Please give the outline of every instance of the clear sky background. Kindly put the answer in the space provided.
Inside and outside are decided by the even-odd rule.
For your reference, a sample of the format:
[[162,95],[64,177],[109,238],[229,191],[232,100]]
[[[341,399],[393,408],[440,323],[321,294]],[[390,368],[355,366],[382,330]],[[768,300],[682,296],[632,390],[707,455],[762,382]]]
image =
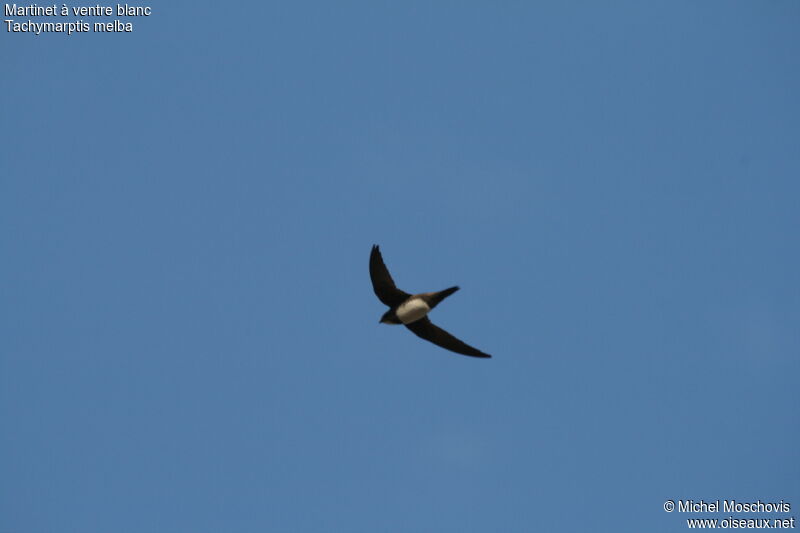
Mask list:
[[[297,532],[684,531],[688,514],[662,510],[666,499],[789,501],[792,512],[757,517],[800,517],[800,245],[800,3],[787,2],[415,3],[164,2],[127,34],[2,34],[0,212],[0,533]],[[371,292],[367,256],[377,242],[399,287],[414,292],[462,287],[432,313],[433,321],[495,357],[487,361],[455,355],[377,320],[386,309]],[[690,516],[724,519],[723,512]]]

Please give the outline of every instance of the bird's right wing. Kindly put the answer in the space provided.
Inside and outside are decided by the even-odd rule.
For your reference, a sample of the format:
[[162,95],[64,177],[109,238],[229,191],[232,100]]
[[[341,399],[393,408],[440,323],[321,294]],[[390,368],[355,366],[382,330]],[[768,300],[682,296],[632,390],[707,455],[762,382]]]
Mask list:
[[405,325],[406,327],[419,337],[451,351],[461,354],[475,357],[488,358],[492,356],[466,344],[432,323],[427,317],[421,319]]
[[395,307],[411,296],[411,295],[397,288],[388,270],[383,261],[378,245],[374,245],[371,252],[369,264],[370,275],[374,291],[379,300],[389,307]]

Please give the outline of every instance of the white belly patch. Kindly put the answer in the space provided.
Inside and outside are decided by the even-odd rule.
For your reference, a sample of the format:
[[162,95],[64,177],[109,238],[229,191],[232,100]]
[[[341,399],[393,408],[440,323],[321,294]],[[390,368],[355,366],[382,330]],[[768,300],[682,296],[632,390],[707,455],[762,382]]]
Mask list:
[[413,299],[400,305],[396,312],[398,319],[404,324],[408,324],[420,319],[427,315],[431,308],[421,299]]

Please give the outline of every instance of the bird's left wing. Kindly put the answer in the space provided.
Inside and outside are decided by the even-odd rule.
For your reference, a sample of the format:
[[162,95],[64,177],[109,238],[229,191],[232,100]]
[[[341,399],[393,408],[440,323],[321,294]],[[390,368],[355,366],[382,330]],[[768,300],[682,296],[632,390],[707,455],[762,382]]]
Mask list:
[[421,319],[406,325],[406,327],[419,337],[451,351],[461,354],[475,357],[488,358],[492,356],[466,344],[432,323],[427,317]]
[[379,300],[389,307],[393,307],[401,303],[411,296],[411,295],[397,288],[388,270],[383,261],[378,245],[374,245],[371,252],[369,264],[370,275],[374,291]]

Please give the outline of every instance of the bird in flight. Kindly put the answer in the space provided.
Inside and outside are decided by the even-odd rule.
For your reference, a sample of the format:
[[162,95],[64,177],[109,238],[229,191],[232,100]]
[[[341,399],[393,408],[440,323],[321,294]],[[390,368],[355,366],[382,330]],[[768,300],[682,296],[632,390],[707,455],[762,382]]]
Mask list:
[[370,275],[374,291],[379,300],[391,308],[380,318],[380,323],[391,324],[403,324],[416,335],[439,346],[457,353],[470,356],[490,359],[490,355],[466,344],[432,323],[426,315],[444,299],[460,289],[457,285],[441,291],[411,295],[397,288],[384,262],[378,245],[373,245],[370,257],[369,267]]

